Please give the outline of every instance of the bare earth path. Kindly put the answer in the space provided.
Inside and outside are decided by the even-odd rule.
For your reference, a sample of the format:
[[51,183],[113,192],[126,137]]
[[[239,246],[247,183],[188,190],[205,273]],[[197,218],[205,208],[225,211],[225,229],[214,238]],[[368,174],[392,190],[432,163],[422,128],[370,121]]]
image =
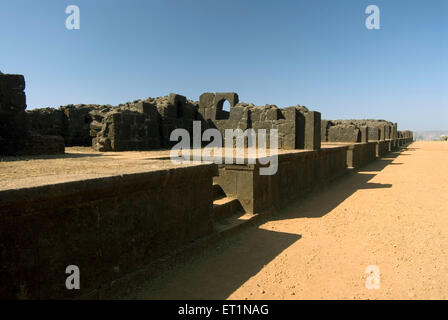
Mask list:
[[[176,267],[131,293],[127,298],[156,299],[379,299],[448,299],[448,143],[436,142],[416,142],[400,154],[394,153],[365,167],[359,172],[349,174],[322,191],[294,204],[258,227],[252,227],[221,243],[218,248],[211,250],[190,262]],[[380,267],[380,290],[367,290],[365,284],[367,275],[365,271],[370,264]]]

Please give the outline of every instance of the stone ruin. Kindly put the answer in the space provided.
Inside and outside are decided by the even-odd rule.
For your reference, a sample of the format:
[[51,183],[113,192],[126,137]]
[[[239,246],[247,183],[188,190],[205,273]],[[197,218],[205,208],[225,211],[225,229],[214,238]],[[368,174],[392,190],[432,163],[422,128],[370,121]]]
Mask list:
[[[193,121],[201,121],[201,127],[203,131],[209,128],[216,128],[224,135],[225,129],[240,129],[245,130],[251,128],[257,133],[259,129],[265,129],[269,138],[270,129],[277,129],[279,134],[279,148],[286,149],[307,149],[316,150],[320,148],[320,112],[311,111],[302,106],[294,106],[281,109],[274,105],[258,106],[246,103],[239,103],[238,94],[231,92],[226,93],[205,93],[200,96],[199,102],[189,100],[184,96],[172,93],[167,96],[134,101],[116,106],[106,105],[79,105],[62,106],[57,109],[45,108],[28,111],[33,129],[42,134],[53,134],[63,136],[66,146],[90,146],[99,151],[153,150],[170,148],[178,142],[170,140],[170,135],[173,130],[179,128],[186,129],[193,136]],[[230,112],[222,109],[225,100],[230,101],[231,107]]]
[[53,108],[42,108],[30,110],[27,110],[27,112],[32,130],[41,134],[48,135],[48,134],[62,136],[66,146],[92,146],[92,140],[90,136],[92,117],[90,114],[91,111],[111,107],[106,105],[98,105],[90,104],[88,105],[80,104],[78,105],[73,105],[61,106],[57,109]]
[[63,139],[59,135],[45,134],[41,134],[33,130],[30,126],[30,117],[25,111],[26,107],[25,84],[25,80],[22,75],[8,74],[0,73],[0,156],[13,155],[22,155],[53,154],[64,153],[65,148]]
[[[238,96],[236,93],[205,93],[200,96],[199,105],[199,113],[203,118],[204,123],[203,128],[216,128],[224,135],[224,129],[234,129],[238,128],[244,130],[251,128],[257,133],[259,129],[265,129],[268,135],[272,129],[278,130],[278,147],[281,149],[304,149],[315,150],[320,149],[320,134],[321,116],[319,112],[308,110],[306,107],[298,105],[280,109],[275,105],[256,106],[253,104],[243,103],[239,103]],[[226,100],[230,102],[230,111],[223,110],[223,105]]]
[[192,137],[193,125],[193,121],[198,120],[197,103],[186,99],[186,97],[176,94],[170,94],[169,96],[139,100],[114,107],[93,110],[90,114],[93,119],[91,126],[90,135],[92,138],[92,145],[96,150],[103,151],[147,150],[173,147],[176,142],[170,141],[170,135],[173,130],[179,128],[186,129]]
[[146,102],[138,102],[130,104],[122,105],[116,107],[109,107],[91,111],[92,121],[90,125],[90,136],[92,139],[92,145],[94,149],[101,151],[147,150],[160,148],[159,129],[158,113],[155,106]]
[[[186,129],[192,138],[193,121],[201,121],[201,131],[211,128],[219,130],[224,138],[226,129],[253,129],[256,134],[265,129],[268,138],[271,130],[278,129],[278,148],[283,149],[296,149],[319,150],[322,142],[366,142],[400,138],[397,124],[383,120],[321,120],[321,114],[299,105],[281,108],[274,105],[256,106],[250,103],[239,102],[238,94],[233,92],[202,93],[198,101],[189,100],[184,96],[172,93],[167,96],[134,101],[116,106],[87,104],[61,106],[57,109],[53,108],[43,108],[26,111],[25,92],[25,82],[22,75],[1,75],[0,76],[1,119],[0,128],[1,155],[50,153],[64,153],[64,146],[90,146],[99,151],[115,151],[169,149],[178,142],[169,140],[172,130],[179,128]],[[223,110],[224,101],[230,102],[230,111]],[[412,132],[406,133],[406,138],[412,139]]]
[[352,142],[354,143],[359,142],[378,141],[398,138],[397,124],[384,120],[379,120],[370,119],[366,120],[322,120],[321,133],[322,142]]

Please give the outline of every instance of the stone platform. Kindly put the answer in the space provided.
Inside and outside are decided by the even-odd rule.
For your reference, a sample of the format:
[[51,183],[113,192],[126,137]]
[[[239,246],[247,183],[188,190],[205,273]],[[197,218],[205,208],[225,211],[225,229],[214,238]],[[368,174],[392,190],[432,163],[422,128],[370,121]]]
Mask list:
[[[187,164],[173,164],[170,158],[170,150],[138,152],[99,152],[87,147],[67,148],[66,154],[49,156],[5,157],[0,159],[0,255],[3,261],[0,267],[0,298],[59,298],[98,297],[98,293],[113,289],[119,279],[130,278],[149,265],[192,244],[239,227],[243,223],[249,223],[266,213],[285,207],[302,196],[326,185],[346,172],[348,167],[357,167],[374,159],[377,143],[323,144],[320,150],[280,150],[277,155],[277,172],[273,175],[262,175],[259,170],[271,164],[259,162],[267,157],[259,154],[252,158],[250,150],[246,149],[241,157],[234,154],[233,163],[192,162]],[[76,264],[81,270],[81,290],[65,290],[65,267]],[[385,151],[393,144],[384,141]],[[215,160],[220,155],[214,154],[207,160]]]
[[[180,247],[212,232],[212,179],[217,173],[216,165],[204,163],[174,165],[168,160],[157,160],[165,153],[126,153],[112,154],[92,152],[86,149],[72,150],[68,147],[67,154],[59,156],[4,158],[0,162],[1,181],[0,188],[0,254],[2,261],[0,268],[0,297],[17,299],[68,298],[88,294]],[[70,265],[78,266],[81,273],[81,290],[66,290],[65,285],[65,268]]]

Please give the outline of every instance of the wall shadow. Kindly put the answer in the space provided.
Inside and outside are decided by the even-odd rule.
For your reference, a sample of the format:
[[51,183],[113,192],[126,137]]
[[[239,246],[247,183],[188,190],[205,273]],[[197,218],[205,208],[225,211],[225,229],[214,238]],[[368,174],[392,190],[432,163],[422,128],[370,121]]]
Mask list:
[[0,157],[0,162],[8,162],[21,161],[34,160],[55,159],[78,158],[92,157],[96,157],[103,156],[102,154],[90,153],[85,154],[81,153],[63,153],[65,154],[45,155],[40,155],[18,156],[6,156]]
[[127,297],[133,299],[173,299],[180,300],[225,299],[248,280],[255,275],[266,265],[283,251],[301,238],[301,234],[294,234],[251,228],[236,235],[223,246],[208,253],[201,258],[186,265],[179,265],[166,272],[152,283],[143,288],[134,296]]
[[[251,228],[233,235],[231,239],[220,243],[220,248],[211,249],[202,256],[191,263],[183,264],[176,266],[142,288],[135,295],[127,298],[146,299],[226,299],[265,266],[286,249],[301,239],[301,235],[274,231],[257,228]],[[328,186],[303,198],[296,201],[268,218],[269,221],[281,220],[295,218],[318,218],[327,214],[358,190],[367,189],[391,188],[393,184],[387,184],[368,182],[393,161],[401,154],[398,152],[388,153],[387,158],[378,159],[358,170],[350,173],[333,182]]]
[[392,184],[386,183],[386,184],[370,182],[374,177],[386,167],[392,165],[401,165],[404,163],[391,163],[402,153],[398,152],[391,152],[384,158],[380,158],[368,164],[363,167],[344,176],[331,183],[327,186],[318,191],[309,194],[303,198],[296,201],[287,207],[281,210],[275,215],[274,220],[281,220],[295,218],[319,218],[324,216],[329,213],[358,190],[369,189],[391,188]]

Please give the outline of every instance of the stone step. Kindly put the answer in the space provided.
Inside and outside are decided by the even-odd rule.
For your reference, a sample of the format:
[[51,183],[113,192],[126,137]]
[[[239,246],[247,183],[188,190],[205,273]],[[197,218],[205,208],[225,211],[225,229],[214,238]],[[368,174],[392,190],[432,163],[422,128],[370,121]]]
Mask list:
[[242,208],[240,203],[237,199],[230,197],[224,197],[213,202],[213,208],[214,216],[215,220],[219,220],[230,216],[242,211]]
[[218,184],[214,183],[213,186],[213,199],[216,200],[222,198],[226,196],[223,190],[222,189]]

